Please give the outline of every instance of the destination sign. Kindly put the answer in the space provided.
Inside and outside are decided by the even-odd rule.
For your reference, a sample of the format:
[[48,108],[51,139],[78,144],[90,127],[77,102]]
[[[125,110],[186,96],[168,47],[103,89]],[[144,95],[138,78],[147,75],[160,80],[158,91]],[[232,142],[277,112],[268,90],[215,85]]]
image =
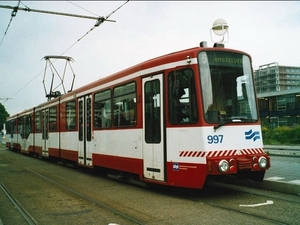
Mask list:
[[[210,66],[218,66],[237,67],[243,67],[243,57],[244,55],[236,53],[229,52],[213,51],[207,51],[206,53],[208,60]],[[204,62],[204,60],[201,61]]]

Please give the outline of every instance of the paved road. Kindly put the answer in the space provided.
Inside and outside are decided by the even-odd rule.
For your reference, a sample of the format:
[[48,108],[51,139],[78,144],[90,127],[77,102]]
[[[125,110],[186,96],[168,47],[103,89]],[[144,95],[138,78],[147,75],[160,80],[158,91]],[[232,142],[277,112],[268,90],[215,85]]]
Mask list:
[[233,178],[229,178],[224,182],[240,185],[273,191],[295,195],[300,197],[300,146],[272,146],[266,145],[264,147],[266,152],[270,155],[271,161],[271,166],[266,172],[263,182],[257,182],[249,180],[240,180]]
[[[277,193],[264,194],[265,190],[254,190],[257,194],[249,192],[247,188],[236,186],[232,189],[213,187],[206,188],[205,190],[197,192],[159,187],[147,190],[133,185],[128,185],[106,178],[82,172],[67,167],[63,167],[50,163],[2,150],[0,157],[0,173],[1,181],[18,201],[40,224],[73,224],[100,224],[108,224],[108,220],[122,224],[131,224],[117,218],[103,210],[94,208],[94,204],[86,204],[85,200],[80,197],[80,201],[70,193],[71,189],[76,190],[85,195],[90,196],[96,201],[106,204],[136,218],[146,224],[218,224],[226,218],[226,223],[233,224],[273,224],[278,221],[282,224],[298,224],[300,207],[299,200],[292,202],[287,199],[294,201],[295,197]],[[19,217],[19,213],[11,213],[12,208],[7,206],[12,204],[3,200],[7,197],[0,194],[0,212],[4,224],[22,224],[12,220]],[[62,191],[60,187],[51,184],[48,179],[55,181],[70,188],[69,191]],[[31,172],[37,170],[37,174]],[[43,205],[46,200],[47,206]],[[180,192],[185,193],[181,196]]]
[[[268,152],[271,158],[271,165],[270,169],[266,172],[265,177],[263,182],[253,182],[248,180],[244,181],[233,179],[228,183],[233,183],[258,188],[290,194],[300,196],[300,146],[264,146],[266,152]],[[0,225],[2,224],[0,217]]]
[[264,180],[278,182],[284,182],[290,184],[300,185],[300,157],[296,157],[280,156],[279,155],[273,156],[271,154],[271,165],[270,169],[266,172]]
[[271,158],[271,168],[266,172],[265,176],[264,181],[282,184],[286,184],[285,189],[296,189],[294,193],[300,195],[300,146],[271,146],[267,145],[263,147],[265,147],[265,151],[268,152]]

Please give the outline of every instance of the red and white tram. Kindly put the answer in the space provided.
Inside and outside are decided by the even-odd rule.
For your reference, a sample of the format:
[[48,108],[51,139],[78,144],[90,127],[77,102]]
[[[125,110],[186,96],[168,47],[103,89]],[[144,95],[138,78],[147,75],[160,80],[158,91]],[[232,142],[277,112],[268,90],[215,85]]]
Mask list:
[[103,167],[129,175],[141,181],[173,186],[201,189],[208,176],[235,175],[262,181],[266,170],[270,167],[270,159],[264,152],[251,62],[251,58],[248,54],[219,45],[215,47],[205,47],[200,46],[155,58],[104,78],[30,109],[10,117],[6,124],[7,133],[6,146],[18,150],[23,153],[38,155],[42,157],[54,157],[75,162],[79,165],[87,167]]

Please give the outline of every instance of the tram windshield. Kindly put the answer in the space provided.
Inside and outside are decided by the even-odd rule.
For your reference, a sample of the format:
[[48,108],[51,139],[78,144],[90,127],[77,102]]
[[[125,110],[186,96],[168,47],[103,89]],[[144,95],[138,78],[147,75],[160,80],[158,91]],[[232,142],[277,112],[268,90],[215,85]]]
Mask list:
[[254,84],[252,74],[250,58],[246,55],[231,52],[215,51],[208,51],[206,52],[200,52],[198,58],[200,73],[201,84],[203,100],[203,105],[205,116],[205,120],[210,123],[219,123],[220,126],[228,122],[238,122],[247,121],[245,122],[257,121],[258,118],[254,88]]

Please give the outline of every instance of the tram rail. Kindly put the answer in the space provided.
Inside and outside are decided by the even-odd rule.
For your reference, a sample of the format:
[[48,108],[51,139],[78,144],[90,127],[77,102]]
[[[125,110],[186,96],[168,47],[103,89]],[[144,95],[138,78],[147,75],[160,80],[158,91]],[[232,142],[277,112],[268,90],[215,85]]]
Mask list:
[[[112,215],[112,218],[119,218],[119,224],[197,224],[196,221],[200,223],[215,224],[219,223],[223,218],[229,223],[235,224],[239,220],[241,223],[248,224],[242,221],[250,221],[258,224],[262,223],[267,224],[297,224],[300,218],[298,214],[300,200],[290,195],[274,192],[225,184],[224,183],[208,181],[205,187],[201,190],[156,185],[146,188],[115,181],[107,177],[99,176],[98,172],[79,167],[77,169],[49,163],[44,159],[35,159],[31,157],[25,157],[10,151],[5,150],[1,153],[0,163],[6,171],[25,180],[30,177],[39,183],[40,189],[50,184],[55,192],[62,190],[61,200],[55,202],[57,208],[65,200],[68,205],[75,206],[72,196],[82,202],[79,204],[88,204],[91,206],[83,208],[80,212],[76,207],[69,210],[64,209],[54,210],[48,209],[44,217],[57,217],[65,220],[71,220],[75,217],[80,216],[86,218],[98,208]],[[241,207],[242,204],[250,204],[263,203],[271,200],[274,204],[258,206],[259,207]],[[3,176],[3,182],[6,186],[11,188],[12,180],[4,179],[3,170],[0,174],[1,181]],[[58,197],[48,190],[45,196],[45,202],[49,198]],[[89,221],[96,222],[101,216],[97,215]],[[35,216],[36,212],[28,209],[28,212]],[[35,194],[40,195],[39,191],[32,194]],[[19,201],[25,205],[24,200]],[[31,186],[24,186],[25,189]],[[15,189],[19,195],[19,190]],[[35,218],[40,224],[40,220]]]
[[[2,157],[2,159],[6,160],[38,177],[50,184],[56,186],[64,192],[69,193],[79,199],[87,202],[88,204],[96,206],[103,209],[107,211],[113,215],[113,217],[120,217],[122,222],[125,220],[129,222],[128,224],[135,224],[142,225],[145,223],[137,219],[109,205],[94,199],[88,196],[83,192],[78,191],[61,183],[38,171],[20,163],[14,161],[6,157]],[[28,213],[26,209],[20,204],[16,198],[14,198],[12,193],[0,182],[0,187],[5,194],[9,199],[11,203],[15,206],[26,222],[30,225],[34,225],[39,224],[34,217]]]
[[37,225],[37,222],[35,220],[26,210],[12,195],[0,181],[0,188],[8,199],[14,205],[17,210],[21,215],[27,223],[29,225]]

